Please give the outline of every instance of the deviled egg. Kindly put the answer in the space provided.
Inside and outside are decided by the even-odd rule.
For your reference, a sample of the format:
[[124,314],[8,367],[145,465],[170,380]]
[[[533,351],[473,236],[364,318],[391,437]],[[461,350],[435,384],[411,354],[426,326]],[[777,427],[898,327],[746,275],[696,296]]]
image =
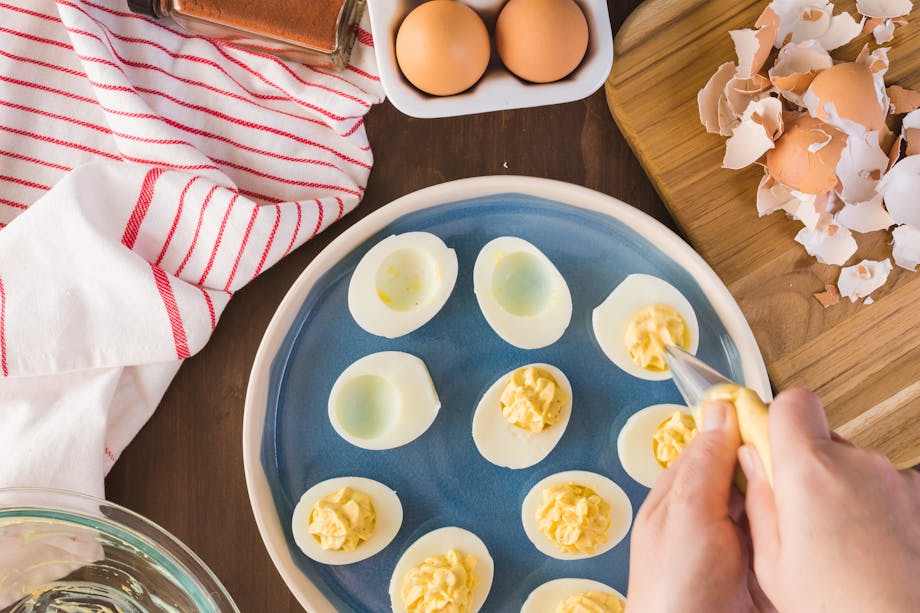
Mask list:
[[296,543],[303,553],[319,563],[331,565],[351,564],[368,558],[380,552],[393,540],[400,528],[403,516],[402,506],[395,492],[380,482],[362,477],[342,477],[325,480],[311,487],[303,494],[294,510],[292,520],[292,531]]
[[400,337],[421,327],[437,314],[446,302],[456,282],[458,267],[456,254],[438,236],[425,232],[409,232],[391,236],[379,242],[364,255],[356,267],[349,283],[348,296],[349,310],[357,324],[369,333],[388,338]]
[[440,408],[440,401],[427,368],[422,360],[415,356],[403,352],[387,351],[367,355],[346,368],[334,383],[328,400],[328,414],[332,426],[341,437],[353,445],[370,450],[390,449],[407,444],[422,434],[431,426]]
[[605,584],[597,581],[579,578],[561,578],[546,582],[533,590],[523,604],[520,613],[577,613],[589,611],[593,613],[624,613],[626,599],[622,594]]
[[631,274],[624,279],[592,313],[592,324],[595,337],[601,349],[612,362],[627,373],[646,380],[664,380],[672,377],[664,357],[665,345],[673,344],[695,354],[699,343],[699,326],[694,310],[682,293],[669,283],[655,276],[644,274]]
[[[461,613],[477,613],[483,605],[491,588],[494,570],[493,560],[486,546],[480,538],[471,532],[457,527],[445,527],[428,532],[410,545],[399,559],[392,574],[389,589],[392,610],[397,613],[405,613],[433,610],[449,610]],[[429,608],[434,604],[440,605],[439,609]]]
[[623,539],[632,524],[632,508],[626,493],[613,481],[599,474],[586,471],[565,471],[548,476],[535,485],[526,496],[522,505],[522,522],[525,533],[537,549],[549,557],[565,560],[583,559],[600,555],[611,549]]
[[630,477],[650,489],[660,475],[678,455],[683,447],[695,437],[698,431],[695,420],[688,407],[674,404],[658,404],[641,409],[626,421],[617,438],[617,448],[620,461],[624,469]]
[[474,290],[479,306],[487,322],[503,340],[521,349],[535,349],[550,345],[560,338],[570,323],[572,312],[572,300],[567,283],[553,263],[534,245],[520,238],[506,236],[494,239],[484,246],[477,257],[473,271]]
[[499,466],[515,469],[527,468],[543,460],[559,442],[568,424],[572,407],[572,388],[567,378],[561,370],[549,364],[538,363],[524,366],[505,374],[492,384],[480,400],[473,417],[472,436],[477,449],[486,460]]

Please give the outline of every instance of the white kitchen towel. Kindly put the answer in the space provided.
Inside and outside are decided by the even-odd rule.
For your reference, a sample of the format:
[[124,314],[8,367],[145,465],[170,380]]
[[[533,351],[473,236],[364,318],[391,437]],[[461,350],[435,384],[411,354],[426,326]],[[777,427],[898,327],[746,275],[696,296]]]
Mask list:
[[349,68],[341,72],[303,66],[192,35],[129,12],[122,0],[0,0],[0,451],[0,486],[49,486],[103,495],[103,477],[153,411],[182,361],[204,347],[232,293],[357,205],[363,193],[373,160],[362,117],[382,96],[369,32],[361,28]]

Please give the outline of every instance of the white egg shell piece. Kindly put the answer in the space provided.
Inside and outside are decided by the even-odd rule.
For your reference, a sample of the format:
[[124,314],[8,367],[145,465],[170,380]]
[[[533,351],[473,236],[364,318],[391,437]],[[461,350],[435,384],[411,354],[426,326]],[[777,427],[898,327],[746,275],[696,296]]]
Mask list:
[[559,421],[539,433],[534,433],[517,427],[507,421],[502,414],[500,400],[502,393],[515,369],[507,373],[493,383],[480,399],[473,417],[472,436],[477,449],[485,459],[496,465],[513,469],[520,469],[530,467],[544,459],[556,446],[566,430],[571,415],[572,405],[572,389],[569,381],[563,372],[554,366],[543,363],[524,365],[520,368],[533,367],[547,371],[551,374],[560,388],[566,400],[562,408]]
[[435,419],[440,408],[440,401],[427,368],[421,359],[408,353],[389,351],[370,354],[349,365],[335,382],[329,396],[328,413],[331,424],[337,433],[348,442],[358,447],[371,450],[391,449],[409,443],[427,430]]
[[[395,491],[375,480],[359,477],[340,477],[323,481],[309,488],[301,497],[293,512],[292,521],[292,531],[296,544],[306,556],[320,563],[330,565],[341,565],[350,564],[364,560],[380,552],[389,545],[400,529],[403,517],[403,508]],[[345,487],[349,487],[367,494],[372,500],[376,516],[374,532],[368,540],[362,543],[353,551],[342,551],[324,550],[309,531],[309,519],[314,506],[323,498]]]
[[[610,550],[620,542],[628,532],[632,522],[633,512],[629,498],[620,486],[605,476],[593,472],[576,470],[556,473],[545,478],[536,484],[525,497],[522,506],[522,523],[526,535],[538,550],[549,557],[562,560],[576,560],[598,556]],[[607,534],[608,540],[597,547],[593,555],[581,553],[567,553],[560,550],[555,543],[548,538],[540,531],[536,515],[543,502],[543,490],[551,487],[564,485],[570,483],[589,487],[610,505],[610,523]]]
[[692,306],[679,290],[669,283],[655,276],[644,274],[631,274],[624,279],[592,313],[592,324],[595,337],[605,355],[619,368],[636,377],[647,380],[657,381],[672,378],[669,370],[658,372],[641,368],[630,358],[625,341],[626,331],[634,315],[643,308],[655,304],[664,304],[672,307],[680,314],[688,326],[690,335],[690,344],[688,351],[693,354],[697,353],[699,341],[699,324]]
[[390,236],[376,244],[364,255],[353,272],[348,288],[348,302],[349,310],[357,324],[369,333],[388,338],[396,338],[416,330],[435,316],[445,304],[456,282],[458,267],[456,254],[438,236],[425,232],[410,232]]
[[476,559],[475,573],[478,579],[473,591],[472,607],[470,613],[477,613],[483,605],[491,588],[494,572],[493,560],[484,542],[474,533],[458,527],[445,527],[431,531],[419,538],[407,548],[398,561],[391,576],[389,591],[392,610],[396,613],[407,613],[401,594],[404,578],[409,571],[431,557],[444,555],[451,549],[474,555]]
[[570,323],[572,312],[571,295],[566,281],[550,260],[534,245],[520,238],[507,236],[497,238],[486,244],[478,254],[474,267],[474,290],[480,309],[492,329],[506,342],[521,349],[535,349],[550,345],[561,337]]
[[646,407],[629,417],[619,433],[617,440],[617,450],[620,461],[624,469],[631,478],[646,487],[651,488],[664,469],[658,462],[654,454],[653,439],[658,427],[677,412],[692,413],[688,407],[675,404],[659,404]]
[[586,592],[612,592],[625,602],[626,598],[618,591],[601,582],[579,578],[561,578],[546,582],[533,590],[526,599],[519,613],[556,613],[560,604],[569,597]]

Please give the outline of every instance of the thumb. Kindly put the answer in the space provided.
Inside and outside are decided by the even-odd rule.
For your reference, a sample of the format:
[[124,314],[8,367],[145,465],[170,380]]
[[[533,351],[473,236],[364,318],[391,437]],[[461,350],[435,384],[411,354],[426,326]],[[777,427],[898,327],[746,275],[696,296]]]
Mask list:
[[702,426],[699,433],[680,455],[671,468],[665,474],[675,485],[685,492],[692,492],[692,496],[688,501],[705,514],[720,517],[727,516],[734,472],[740,439],[735,411],[731,404],[723,401],[714,401],[703,405]]
[[769,482],[763,464],[757,451],[752,445],[744,445],[738,451],[739,462],[747,480],[746,497],[745,505],[754,553],[754,566],[756,575],[769,583],[772,570],[777,566],[780,541],[774,492]]

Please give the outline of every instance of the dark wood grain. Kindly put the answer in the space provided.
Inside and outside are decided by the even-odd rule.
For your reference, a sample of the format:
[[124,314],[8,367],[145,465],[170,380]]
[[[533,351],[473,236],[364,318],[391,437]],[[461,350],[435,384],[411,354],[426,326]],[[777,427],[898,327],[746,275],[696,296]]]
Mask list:
[[[249,505],[243,474],[241,439],[243,401],[252,361],[269,320],[289,287],[312,258],[347,226],[399,196],[443,181],[480,175],[515,174],[554,178],[582,185],[619,197],[674,227],[656,193],[611,118],[602,91],[585,100],[565,105],[439,120],[419,120],[406,117],[386,103],[371,110],[366,122],[376,159],[364,201],[351,214],[262,275],[234,297],[205,349],[184,363],[155,414],[118,461],[107,480],[107,497],[156,521],[196,551],[224,583],[243,613],[301,611],[276,571],[260,539]],[[612,22],[615,30],[638,1],[609,2]]]

